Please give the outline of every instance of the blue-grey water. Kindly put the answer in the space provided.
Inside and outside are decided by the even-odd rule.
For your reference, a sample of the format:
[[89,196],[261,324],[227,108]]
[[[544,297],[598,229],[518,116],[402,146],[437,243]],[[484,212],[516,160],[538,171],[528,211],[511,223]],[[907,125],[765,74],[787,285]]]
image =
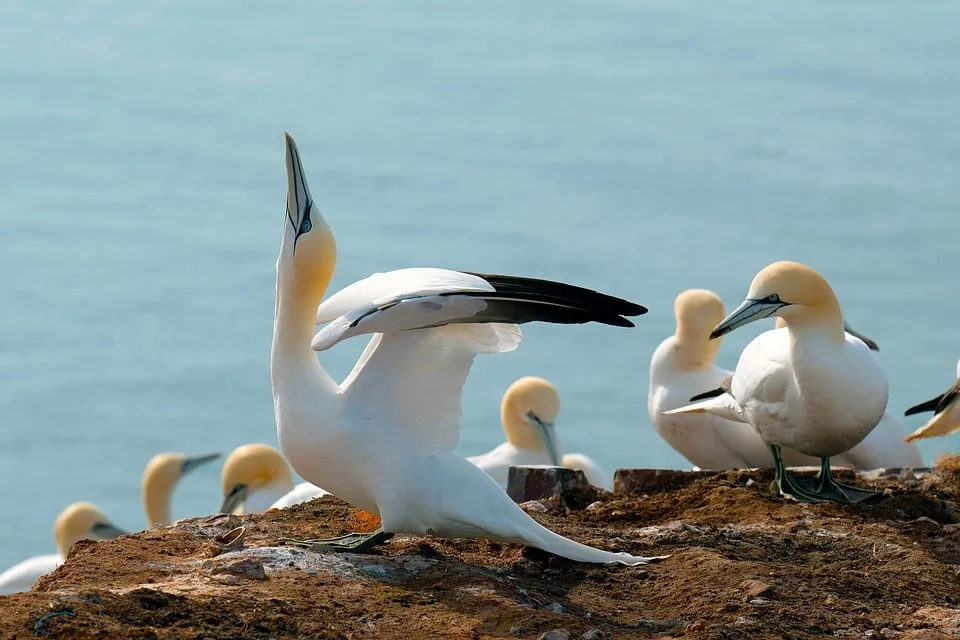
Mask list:
[[[569,450],[586,451],[605,467],[686,465],[651,429],[646,410],[649,357],[660,340],[673,331],[672,300],[685,287],[710,287],[735,307],[758,269],[779,258],[807,261],[832,281],[851,324],[880,342],[895,413],[942,391],[953,379],[960,350],[960,299],[957,288],[960,140],[960,5],[955,2],[639,2],[314,2],[18,2],[0,1],[0,301],[0,469],[6,488],[0,530],[0,569],[31,554],[53,552],[52,521],[68,502],[91,499],[125,529],[145,527],[138,485],[144,463],[157,451],[207,452],[254,441],[276,444],[268,366],[274,303],[274,270],[285,210],[284,129],[296,136],[317,203],[334,228],[340,250],[334,289],[376,271],[407,266],[433,266],[512,273],[571,281],[630,298],[651,308],[635,328],[529,325],[516,353],[478,358],[464,392],[460,453],[479,454],[501,441],[497,406],[504,389],[519,375],[545,375],[562,392],[561,434]],[[174,498],[176,518],[212,513],[219,505],[219,464],[189,475]],[[366,341],[358,339],[320,355],[324,366],[343,377]],[[726,339],[719,362],[731,369],[744,344],[766,326],[755,325]],[[960,447],[960,437],[923,441],[926,460]]]

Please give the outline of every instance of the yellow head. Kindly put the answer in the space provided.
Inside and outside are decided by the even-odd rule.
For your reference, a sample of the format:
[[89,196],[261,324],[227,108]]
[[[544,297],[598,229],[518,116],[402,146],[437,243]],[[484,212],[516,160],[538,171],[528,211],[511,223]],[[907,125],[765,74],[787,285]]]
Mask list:
[[115,527],[105,515],[94,505],[88,502],[75,502],[63,510],[59,515],[54,524],[54,539],[59,553],[65,557],[76,542],[86,539],[95,540],[102,540],[124,535],[126,532]]
[[724,306],[721,299],[714,292],[703,289],[689,289],[680,293],[675,299],[674,310],[677,324],[675,345],[677,365],[683,370],[696,370],[712,365],[720,347],[720,340],[710,341],[710,331],[724,319]]
[[333,275],[337,257],[337,247],[332,231],[320,211],[315,206],[307,183],[303,166],[296,143],[289,134],[285,133],[288,188],[283,238],[277,264],[278,278],[278,295],[287,294],[313,308],[319,304]]
[[535,451],[547,451],[553,464],[558,466],[561,462],[556,440],[554,425],[560,410],[559,394],[554,386],[543,378],[528,376],[516,380],[505,392],[501,405],[501,421],[508,442],[520,449]]
[[832,288],[822,276],[810,267],[796,262],[782,261],[767,266],[757,274],[752,282],[746,300],[711,331],[711,338],[722,336],[737,328],[755,321],[773,316],[781,316],[787,325],[799,327],[812,324],[829,329],[836,340],[843,341],[843,322],[840,307]]
[[293,478],[287,461],[278,450],[265,444],[256,443],[243,445],[233,450],[225,462],[221,474],[223,497],[220,513],[242,513],[242,506],[251,495],[260,490],[287,491],[293,488]]
[[221,457],[219,453],[208,454],[189,457],[180,453],[160,453],[151,458],[144,470],[141,483],[141,494],[149,526],[158,525],[165,526],[171,524],[170,505],[171,497],[176,485],[185,474],[201,465]]

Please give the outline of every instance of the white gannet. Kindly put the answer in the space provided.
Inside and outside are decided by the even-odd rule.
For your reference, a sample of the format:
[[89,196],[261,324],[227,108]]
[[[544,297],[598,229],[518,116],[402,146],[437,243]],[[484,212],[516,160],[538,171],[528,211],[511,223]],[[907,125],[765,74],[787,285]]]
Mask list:
[[593,460],[582,454],[562,454],[562,445],[555,431],[555,422],[560,410],[559,395],[554,385],[544,378],[529,376],[516,380],[506,391],[501,402],[501,425],[507,440],[487,453],[466,458],[495,479],[502,487],[506,487],[510,466],[551,465],[581,470],[590,484],[610,491],[610,482],[606,480],[606,475]]
[[[463,385],[476,354],[511,351],[522,338],[516,323],[543,320],[560,323],[600,322],[622,326],[634,326],[624,316],[645,313],[643,306],[563,283],[498,275],[484,275],[440,269],[408,269],[379,273],[348,286],[321,304],[336,265],[336,244],[331,230],[313,202],[295,142],[286,134],[287,205],[277,271],[275,324],[271,356],[271,373],[279,442],[290,464],[303,477],[358,508],[380,517],[382,525],[377,531],[322,540],[289,542],[356,552],[366,551],[397,533],[480,538],[532,546],[574,560],[603,563],[643,564],[651,559],[596,549],[565,538],[538,524],[515,503],[491,477],[453,451],[458,442]],[[313,350],[326,350],[347,337],[375,333],[341,386],[322,369]],[[313,337],[317,322],[326,325]]]
[[[885,410],[882,419],[866,438],[846,452],[832,457],[832,464],[859,469],[895,468],[900,467],[919,468],[924,466],[922,455],[917,445],[903,441],[907,431],[906,427],[896,416]],[[844,321],[844,328],[846,333],[861,340],[871,351],[878,352],[880,348],[875,341],[853,329]],[[785,323],[782,317],[776,317],[775,328],[784,328]],[[787,462],[784,455],[785,464],[790,467],[793,463]]]
[[[726,393],[676,410],[672,412],[707,412],[752,424],[773,452],[777,483],[782,495],[809,502],[825,501],[858,502],[878,494],[835,483],[830,474],[830,457],[849,450],[865,438],[882,419],[888,399],[888,384],[879,361],[863,341],[845,332],[841,307],[830,285],[821,275],[806,265],[787,261],[771,264],[759,272],[752,282],[746,300],[710,333],[713,339],[754,321],[776,315],[785,319],[786,327],[760,333],[742,352]],[[813,480],[794,478],[784,469],[780,446],[821,458],[821,473]]]
[[221,454],[215,453],[193,456],[187,456],[181,453],[159,453],[151,458],[144,470],[141,481],[141,494],[147,520],[148,527],[157,526],[166,526],[172,524],[171,511],[171,496],[178,483],[187,473],[208,462],[218,459]]
[[307,482],[294,485],[293,478],[287,461],[277,449],[265,444],[255,443],[240,446],[232,451],[225,462],[221,474],[223,497],[220,512],[239,514],[261,513],[270,508],[281,508],[328,494],[324,490]]
[[29,590],[40,577],[53,571],[62,564],[71,547],[77,542],[85,539],[102,540],[116,537],[127,533],[114,526],[106,516],[93,504],[86,502],[77,502],[70,505],[59,514],[54,525],[54,537],[58,553],[34,556],[15,565],[0,573],[0,594],[8,594]]
[[[714,470],[770,466],[770,449],[751,425],[707,413],[664,413],[689,405],[693,397],[720,388],[733,373],[714,365],[722,340],[710,338],[711,330],[724,319],[724,304],[714,292],[703,289],[688,289],[677,295],[674,305],[676,324],[675,334],[664,339],[653,353],[650,363],[650,381],[648,395],[648,416],[658,433],[668,444],[700,469]],[[816,464],[818,460],[784,449],[785,464],[792,466]]]
[[945,435],[952,433],[960,429],[960,360],[957,362],[957,379],[952,386],[943,393],[932,399],[909,408],[905,413],[906,416],[931,411],[935,414],[927,423],[908,436],[906,440],[910,442],[920,439]]

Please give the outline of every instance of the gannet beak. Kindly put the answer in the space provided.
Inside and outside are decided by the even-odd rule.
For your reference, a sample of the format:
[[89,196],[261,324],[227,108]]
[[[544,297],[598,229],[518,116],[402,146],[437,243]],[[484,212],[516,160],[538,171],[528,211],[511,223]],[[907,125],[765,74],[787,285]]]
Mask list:
[[191,471],[204,464],[220,458],[222,454],[220,453],[210,453],[210,454],[188,457],[184,460],[182,469],[181,476],[185,475]]
[[288,183],[286,213],[288,221],[295,235],[294,240],[307,233],[312,229],[311,212],[313,201],[305,176],[301,159],[297,146],[291,135],[285,131],[286,155],[286,164]]
[[560,456],[557,448],[554,436],[554,423],[543,421],[537,416],[533,412],[529,412],[526,416],[529,422],[533,425],[540,436],[546,450],[551,460],[551,464],[555,466],[561,466]]
[[856,331],[844,320],[844,328],[845,332],[859,339],[866,344],[870,350],[879,352],[878,344],[870,338]]
[[225,514],[229,514],[233,512],[244,503],[248,494],[248,487],[244,484],[236,484],[230,492],[224,498],[219,512]]
[[790,304],[782,301],[776,293],[761,299],[746,299],[718,325],[714,328],[710,335],[710,339],[715,339],[727,334],[740,327],[755,321],[773,316],[782,308]]
[[98,523],[93,526],[92,531],[93,535],[99,540],[103,540],[115,538],[122,535],[126,535],[129,532],[118,528],[111,523],[107,522],[105,523]]

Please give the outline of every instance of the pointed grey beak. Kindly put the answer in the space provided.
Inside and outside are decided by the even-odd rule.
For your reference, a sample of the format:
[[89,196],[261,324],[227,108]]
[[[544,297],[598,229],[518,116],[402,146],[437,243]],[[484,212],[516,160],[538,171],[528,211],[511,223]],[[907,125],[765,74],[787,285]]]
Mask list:
[[93,526],[92,531],[93,534],[97,540],[102,540],[111,539],[123,535],[125,535],[129,532],[118,528],[111,523],[106,522],[104,523],[98,523]]
[[790,304],[780,300],[775,294],[762,299],[746,299],[718,325],[714,328],[710,335],[710,339],[715,339],[731,332],[736,329],[745,325],[774,315],[782,308]]
[[286,165],[288,185],[286,213],[288,222],[295,233],[295,240],[312,229],[312,223],[310,215],[313,204],[313,200],[305,176],[301,159],[296,143],[290,134],[285,132],[286,158]]
[[191,471],[207,463],[215,460],[221,457],[222,453],[211,453],[196,456],[188,457],[184,460],[182,469],[181,476],[185,475]]
[[529,412],[526,417],[539,434],[553,466],[561,466],[561,461],[554,437],[554,423],[543,421],[537,416],[533,412]]
[[867,345],[870,350],[879,352],[879,347],[875,341],[853,329],[845,320],[844,322],[844,328],[845,332],[859,339]]
[[236,484],[228,494],[224,496],[219,513],[228,514],[232,513],[243,504],[246,499],[248,492],[248,487],[244,484]]

